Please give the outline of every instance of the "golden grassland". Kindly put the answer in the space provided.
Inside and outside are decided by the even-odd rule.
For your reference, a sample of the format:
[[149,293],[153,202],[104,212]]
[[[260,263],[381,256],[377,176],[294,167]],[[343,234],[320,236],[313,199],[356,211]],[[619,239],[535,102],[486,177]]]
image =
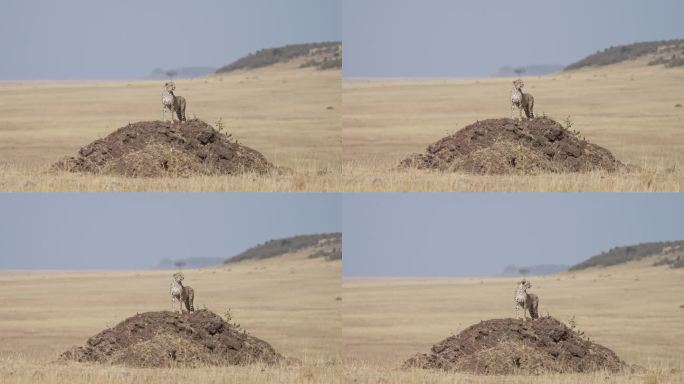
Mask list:
[[684,271],[647,266],[642,264],[531,278],[533,290],[540,298],[541,315],[550,315],[568,324],[573,317],[579,330],[592,340],[612,349],[629,364],[637,364],[645,368],[645,372],[617,374],[606,373],[527,376],[479,376],[464,374],[399,369],[404,360],[416,353],[427,353],[433,344],[484,319],[514,317],[513,297],[517,279],[513,278],[344,278],[343,283],[343,338],[345,358],[345,373],[349,381],[360,383],[601,383],[684,383],[684,309],[680,307],[684,302]]
[[478,120],[510,117],[510,101],[511,78],[429,79],[372,79],[352,78],[343,80],[343,185],[346,191],[667,191],[684,191],[684,108],[675,105],[684,105],[684,68],[667,69],[646,66],[641,61],[593,69],[588,69],[539,77],[525,77],[526,91],[535,96],[535,113],[551,117],[562,123],[570,116],[573,130],[579,130],[588,141],[608,148],[619,160],[642,169],[611,174],[603,172],[583,174],[548,174],[524,176],[487,176],[396,170],[399,161],[411,154],[423,152],[428,145]]
[[306,258],[305,253],[256,262],[243,262],[220,267],[185,271],[186,282],[195,289],[195,306],[223,314],[230,308],[233,317],[247,332],[268,342],[279,352],[301,362],[279,366],[211,367],[192,369],[142,369],[74,363],[62,364],[53,362],[61,352],[75,345],[83,345],[87,338],[139,312],[170,310],[169,288],[171,271],[85,271],[75,272],[39,271],[0,271],[0,300],[3,304],[0,310],[0,375],[2,383],[142,383],[183,382],[206,383],[275,383],[338,382],[341,356],[341,332],[340,303],[337,299],[341,294],[341,262]]
[[340,70],[299,69],[296,63],[276,65],[268,68],[193,79],[176,79],[177,93],[188,100],[187,118],[197,117],[215,126],[220,119],[225,129],[242,143],[259,151],[276,165],[291,168],[294,173],[284,176],[279,175],[259,176],[255,175],[148,179],[136,179],[96,175],[53,174],[48,172],[50,164],[64,156],[76,154],[79,148],[131,122],[161,119],[161,91],[164,81],[44,81],[0,82],[0,191],[333,191],[338,190],[341,159],[341,119]]

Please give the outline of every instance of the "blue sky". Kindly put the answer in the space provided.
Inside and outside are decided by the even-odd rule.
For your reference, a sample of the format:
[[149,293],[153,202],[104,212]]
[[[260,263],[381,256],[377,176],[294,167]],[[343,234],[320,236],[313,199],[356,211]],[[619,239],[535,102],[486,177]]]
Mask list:
[[155,267],[162,258],[211,257],[231,257],[247,248],[270,239],[310,233],[341,231],[341,195],[332,193],[323,194],[311,193],[121,193],[52,193],[44,194],[22,193],[18,194],[0,194],[0,269],[133,269]]
[[341,40],[341,0],[115,0],[3,0],[0,15],[0,79],[107,79],[143,77],[155,68],[175,68],[185,66],[222,66],[259,49],[294,43]]
[[351,77],[487,76],[493,74],[503,65],[553,64],[567,65],[597,51],[611,46],[641,41],[684,38],[684,2],[677,0],[514,0],[420,0],[343,0],[344,75]]
[[615,246],[628,245],[642,242],[684,239],[684,194],[587,193],[379,193],[375,194],[344,194],[343,234],[344,242],[343,269],[345,276],[481,276],[499,274],[506,265],[561,264],[571,265]]

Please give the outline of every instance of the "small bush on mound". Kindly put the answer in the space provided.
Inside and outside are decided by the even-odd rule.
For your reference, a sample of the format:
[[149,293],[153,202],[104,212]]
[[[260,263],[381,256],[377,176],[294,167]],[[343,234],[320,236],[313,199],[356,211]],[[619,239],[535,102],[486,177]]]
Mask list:
[[529,120],[491,119],[477,122],[428,146],[425,153],[412,155],[402,161],[400,166],[408,168],[429,169],[450,172],[465,172],[479,174],[524,174],[582,172],[597,170],[616,171],[624,166],[608,150],[579,138],[577,134],[570,131],[554,120],[544,117]]
[[232,175],[246,172],[267,173],[275,168],[262,154],[255,150],[237,143],[201,120],[195,119],[182,123],[155,121],[134,123],[121,128],[107,136],[81,148],[76,157],[67,157],[52,165],[52,169],[72,172],[106,174],[130,177],[190,176],[195,175]]
[[141,313],[129,318],[110,329],[105,330],[87,340],[86,346],[73,348],[61,354],[59,360],[123,365],[135,367],[193,367],[209,365],[242,365],[258,362],[273,364],[282,361],[283,357],[264,341],[240,331],[217,315],[207,310],[201,310],[191,313],[178,313],[166,311]]
[[583,338],[562,323],[550,317],[545,317],[536,320],[498,319],[483,321],[468,328],[457,335],[448,338],[434,345],[429,354],[417,354],[404,362],[404,368],[412,368],[437,369],[482,374],[526,374],[590,372],[603,370],[618,372],[628,367],[612,350]]

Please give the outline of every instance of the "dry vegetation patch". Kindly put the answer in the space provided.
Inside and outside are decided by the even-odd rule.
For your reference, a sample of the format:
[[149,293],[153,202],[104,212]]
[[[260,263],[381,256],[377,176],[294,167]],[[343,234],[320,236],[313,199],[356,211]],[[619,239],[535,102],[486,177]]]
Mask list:
[[76,157],[67,157],[53,164],[52,170],[82,173],[116,175],[130,177],[149,177],[207,175],[234,175],[246,172],[265,174],[276,168],[261,154],[255,150],[240,144],[201,120],[195,119],[182,123],[155,121],[133,123],[119,129],[104,138],[95,141],[81,148]]
[[60,361],[92,362],[106,364],[119,364],[134,367],[189,367],[213,365],[241,365],[259,362],[269,364],[277,363],[283,359],[267,342],[247,334],[208,310],[202,310],[191,313],[178,313],[166,311],[141,313],[127,319],[110,329],[107,329],[88,339],[86,345],[68,350],[60,355]]
[[469,327],[457,335],[452,336],[434,345],[429,354],[419,354],[412,357],[404,363],[404,368],[438,369],[460,371],[478,374],[531,374],[554,373],[575,373],[599,371],[619,372],[628,367],[612,350],[583,338],[578,334],[557,320],[550,317],[545,317],[537,320],[525,322],[515,319],[495,319],[484,321]]
[[479,174],[527,174],[581,172],[604,170],[610,172],[620,170],[624,166],[606,149],[580,138],[578,133],[570,131],[557,122],[547,117],[541,117],[529,120],[491,119],[476,122],[428,146],[424,154],[414,154],[400,162],[402,167]]

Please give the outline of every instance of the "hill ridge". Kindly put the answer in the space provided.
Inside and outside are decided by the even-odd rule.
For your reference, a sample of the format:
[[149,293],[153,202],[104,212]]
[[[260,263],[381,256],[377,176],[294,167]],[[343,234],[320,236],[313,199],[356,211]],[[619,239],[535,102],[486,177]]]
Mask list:
[[626,263],[632,261],[640,260],[648,257],[661,255],[665,256],[662,260],[656,261],[653,266],[668,265],[672,268],[680,268],[684,266],[684,240],[672,241],[649,242],[623,246],[617,246],[601,253],[570,267],[567,271],[576,271],[596,267],[607,267]]
[[684,66],[684,39],[672,39],[655,41],[637,42],[630,44],[614,46],[601,50],[565,67],[564,71],[579,69],[584,67],[593,66],[599,67],[623,62],[628,60],[632,60],[649,55],[653,56],[647,64],[651,66],[662,65],[666,67],[679,67]]
[[342,234],[338,232],[330,233],[307,234],[269,240],[251,247],[225,261],[224,264],[228,264],[248,260],[261,260],[275,257],[294,252],[310,247],[318,247],[308,258],[324,258],[328,260],[332,260],[341,259],[341,242]]
[[267,48],[254,52],[216,70],[216,74],[224,73],[242,69],[253,69],[265,67],[280,63],[284,63],[289,62],[295,59],[302,59],[303,63],[300,64],[300,68],[312,67],[320,70],[335,69],[340,69],[342,65],[342,43],[338,41],[332,41],[328,42],[292,44],[278,47]]

